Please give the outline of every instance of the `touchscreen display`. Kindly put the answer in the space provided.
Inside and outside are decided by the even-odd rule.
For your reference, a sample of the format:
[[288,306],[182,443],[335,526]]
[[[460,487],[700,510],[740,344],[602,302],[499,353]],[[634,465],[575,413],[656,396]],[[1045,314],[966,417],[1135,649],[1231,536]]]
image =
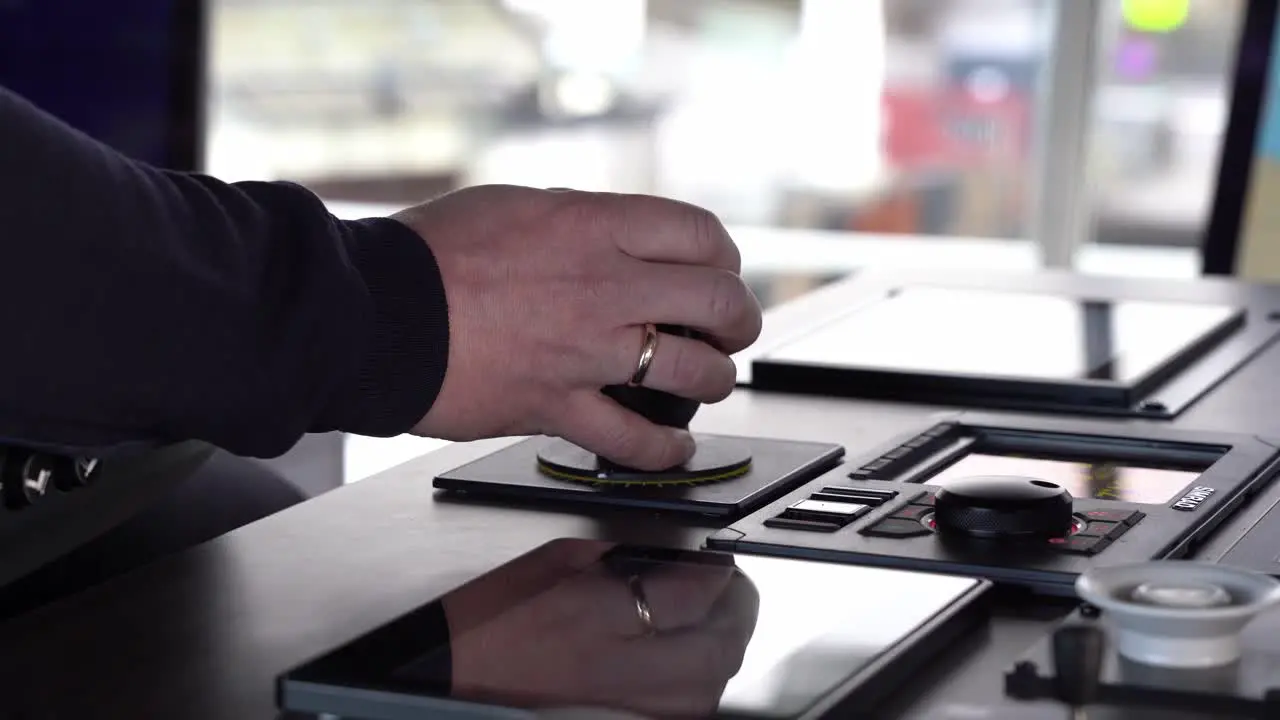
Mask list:
[[976,453],[965,456],[925,481],[927,485],[944,486],[957,478],[985,475],[1010,475],[1040,478],[1064,487],[1076,498],[1089,498],[1148,504],[1164,504],[1174,499],[1199,476],[1199,472],[1174,468],[1162,468],[1104,461],[1091,462],[1034,457],[1007,456]]
[[771,354],[774,360],[908,372],[1065,381],[1092,380],[1134,384],[1173,358],[1191,344],[1239,317],[1239,310],[1224,306],[1132,301],[1095,302],[1053,295],[939,288],[910,288],[833,322]]
[[[492,596],[472,585],[443,602],[455,630],[451,639],[452,697],[501,706],[534,709],[589,706],[655,717],[704,717],[721,713],[760,718],[796,716],[976,586],[972,579],[799,561],[736,556],[726,565],[628,559],[630,569],[620,573],[606,562],[594,562],[549,580],[530,581],[539,571],[518,561],[480,580],[490,585]],[[397,684],[423,688],[424,695],[440,685],[438,659],[425,647],[421,655],[393,671]],[[626,578],[639,576],[657,632],[643,632]],[[469,612],[485,616],[473,624],[464,619]]]

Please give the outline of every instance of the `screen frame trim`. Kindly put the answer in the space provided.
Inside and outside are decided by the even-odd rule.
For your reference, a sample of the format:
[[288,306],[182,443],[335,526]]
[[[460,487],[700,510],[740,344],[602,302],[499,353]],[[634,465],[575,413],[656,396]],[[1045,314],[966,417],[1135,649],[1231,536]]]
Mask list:
[[[899,293],[913,289],[937,289],[961,292],[992,292],[1013,295],[1046,295],[1076,302],[1161,302],[1138,298],[1094,297],[1015,290],[984,291],[976,288],[914,283],[877,292],[871,301],[837,314],[808,330],[804,336],[794,337],[753,359],[751,386],[769,390],[786,390],[811,383],[802,381],[799,376],[812,373],[812,384],[823,386],[857,385],[864,390],[878,386],[891,397],[933,394],[941,403],[949,402],[952,393],[971,402],[985,400],[1033,405],[1056,404],[1100,410],[1125,411],[1178,379],[1184,372],[1218,352],[1248,325],[1249,309],[1218,303],[1184,303],[1195,306],[1211,305],[1229,310],[1227,317],[1131,382],[1085,378],[1065,379],[939,371],[903,370],[890,367],[797,360],[784,354],[789,346],[886,301],[891,302]],[[1168,300],[1164,304],[1179,304]]]
[[208,58],[210,23],[209,0],[174,0],[174,10],[171,29],[172,43],[170,87],[167,129],[166,158],[164,169],[182,172],[201,172],[206,164],[208,118],[209,64]]
[[[1141,449],[1148,449],[1152,454],[1171,452],[1188,459],[1211,454],[1218,457],[1168,502],[1157,504],[1105,499],[1079,498],[1084,501],[1142,510],[1169,509],[1187,489],[1198,486],[1212,486],[1218,495],[1205,505],[1204,512],[1247,494],[1259,483],[1268,482],[1270,477],[1254,472],[1280,456],[1280,445],[1261,438],[1198,432],[1155,427],[1097,427],[1083,420],[1073,429],[1069,420],[1059,425],[1051,421],[1031,419],[999,418],[983,414],[960,413],[948,419],[931,422],[921,430],[897,439],[889,449],[876,454],[875,458],[910,443],[936,427],[949,426],[950,437],[996,438],[1008,448],[1015,439],[1028,452],[1060,453],[1087,452],[1089,448],[1097,448],[1099,453],[1120,453],[1127,447],[1136,452],[1130,457],[1139,462]],[[980,450],[980,442],[947,447],[921,464],[894,475],[876,476],[877,481],[922,485],[927,477],[967,454]]]
[[1236,276],[1243,243],[1241,234],[1244,227],[1252,190],[1258,149],[1257,140],[1266,106],[1280,10],[1278,0],[1248,0],[1241,26],[1231,88],[1230,112],[1224,134],[1212,206],[1201,244],[1201,274],[1207,276]]

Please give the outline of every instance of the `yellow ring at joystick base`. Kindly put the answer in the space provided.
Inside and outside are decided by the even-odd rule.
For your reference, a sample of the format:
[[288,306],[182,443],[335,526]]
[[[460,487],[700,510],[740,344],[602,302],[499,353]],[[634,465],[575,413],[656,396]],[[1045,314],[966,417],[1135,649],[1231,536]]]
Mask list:
[[684,466],[665,471],[649,472],[603,467],[596,455],[562,440],[556,440],[544,447],[538,454],[537,466],[540,473],[559,480],[601,487],[694,487],[716,483],[743,477],[751,471],[752,459],[746,444],[712,437],[698,439],[698,450],[692,460]]

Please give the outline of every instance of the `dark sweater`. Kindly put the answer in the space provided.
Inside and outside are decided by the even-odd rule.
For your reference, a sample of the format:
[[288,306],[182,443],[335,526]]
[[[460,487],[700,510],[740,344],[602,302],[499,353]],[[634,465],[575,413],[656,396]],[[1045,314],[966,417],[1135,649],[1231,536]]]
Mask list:
[[442,383],[448,352],[448,313],[442,281],[430,248],[412,231],[392,219],[338,220],[307,189],[287,183],[250,182],[227,184],[205,176],[162,171],[125,158],[0,88],[0,326],[5,334],[0,359],[0,442],[93,454],[123,444],[199,439],[241,455],[269,457],[286,452],[304,433],[337,430],[379,437],[404,433],[428,411]]

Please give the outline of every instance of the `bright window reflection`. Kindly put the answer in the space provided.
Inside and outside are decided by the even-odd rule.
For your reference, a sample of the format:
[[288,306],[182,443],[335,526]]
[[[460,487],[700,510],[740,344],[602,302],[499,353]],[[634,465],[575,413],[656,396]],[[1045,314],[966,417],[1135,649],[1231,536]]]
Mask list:
[[[305,183],[333,201],[406,204],[464,184],[493,181],[665,194],[708,206],[757,247],[812,244],[824,248],[805,265],[848,254],[840,243],[870,236],[877,241],[856,252],[855,265],[884,264],[901,252],[926,265],[949,243],[982,267],[1003,266],[1008,258],[980,241],[1026,245],[1039,99],[1046,92],[1041,73],[1053,53],[1047,23],[1053,0],[650,0],[213,0],[211,171],[226,178],[285,178]],[[1154,267],[1188,267],[1208,210],[1229,97],[1227,82],[1242,10],[1241,0],[1108,0],[1100,24],[1106,47],[1092,131],[1097,247],[1081,262],[1139,275]],[[1134,246],[1180,247],[1187,260],[1168,263],[1114,250]],[[848,271],[840,261],[831,260],[829,276]]]

